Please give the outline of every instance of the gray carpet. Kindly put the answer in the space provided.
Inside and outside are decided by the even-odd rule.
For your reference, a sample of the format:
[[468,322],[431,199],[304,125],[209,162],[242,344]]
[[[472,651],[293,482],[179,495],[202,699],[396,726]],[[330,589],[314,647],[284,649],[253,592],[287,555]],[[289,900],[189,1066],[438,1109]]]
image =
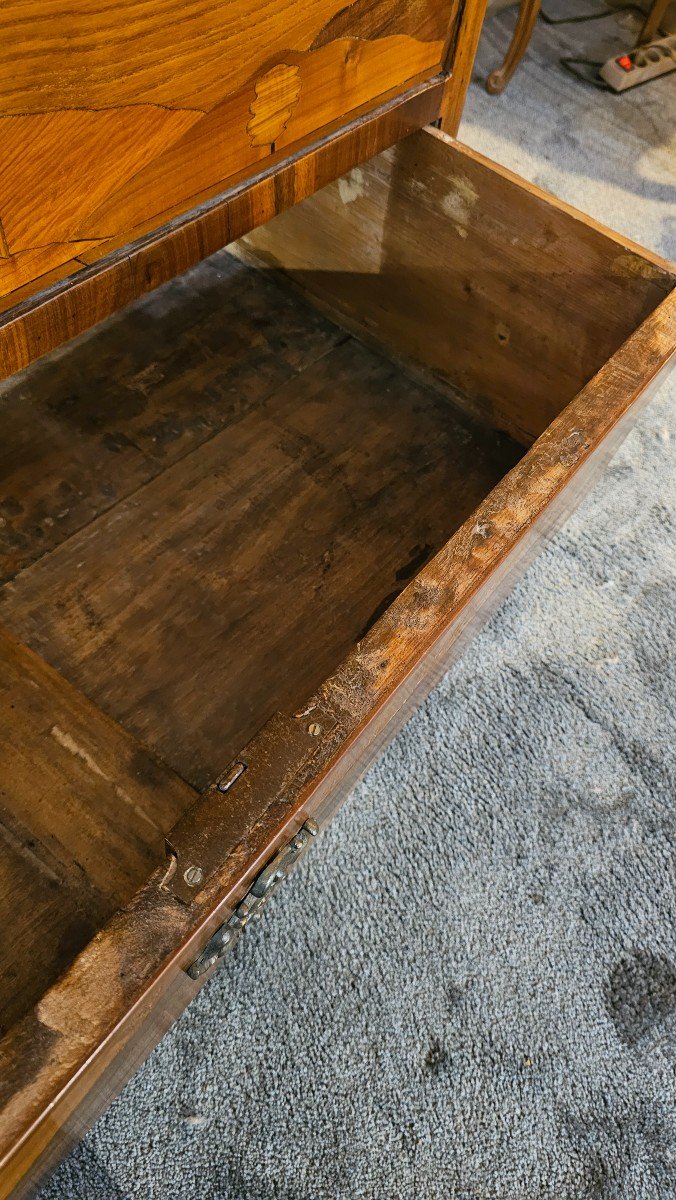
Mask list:
[[[464,1200],[660,1200],[676,1196],[676,983],[674,794],[676,790],[676,516],[674,391],[662,390],[595,491],[355,793],[266,917],[205,989],[105,1116],[43,1191],[43,1200],[194,1200],[321,1200],[453,1197]],[[495,101],[473,85],[462,132],[465,140],[650,246],[672,255],[669,144],[676,114],[675,77],[619,99],[569,81],[554,64],[567,47],[622,46],[630,37],[611,21],[605,30],[583,25],[555,34],[539,26],[529,57],[504,98]],[[513,17],[509,12],[490,22],[480,52],[479,75],[498,61]]]

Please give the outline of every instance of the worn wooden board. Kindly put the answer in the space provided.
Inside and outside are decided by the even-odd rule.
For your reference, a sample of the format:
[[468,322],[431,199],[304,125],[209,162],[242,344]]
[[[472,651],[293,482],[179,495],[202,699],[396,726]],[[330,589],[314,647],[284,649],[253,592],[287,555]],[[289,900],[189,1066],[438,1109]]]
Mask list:
[[346,325],[461,391],[475,410],[529,445],[675,285],[674,266],[610,231],[436,130],[423,130],[247,236],[244,245],[260,263],[278,268]]
[[114,909],[102,903],[99,897],[67,883],[45,863],[41,855],[35,854],[22,835],[13,833],[0,806],[0,902],[2,913],[0,989],[0,1038],[35,1004],[63,970],[88,943]]
[[[187,286],[179,314],[168,306],[168,332],[160,334],[162,320],[136,320],[136,348],[144,342],[153,369],[171,345],[169,382],[147,373],[148,407],[114,428],[135,447],[142,443],[149,417],[180,403],[189,434],[168,443],[164,464],[150,444],[151,478],[117,502],[101,503],[101,480],[110,472],[108,438],[88,436],[101,406],[104,424],[127,396],[128,362],[114,350],[124,344],[124,324],[115,325],[99,366],[107,381],[103,390],[85,388],[82,426],[71,392],[82,365],[77,350],[39,371],[35,392],[41,394],[47,370],[54,449],[27,406],[19,440],[30,467],[13,479],[12,500],[20,514],[24,561],[41,552],[0,594],[0,611],[11,628],[198,788],[206,786],[273,712],[300,704],[520,455],[512,440],[460,417],[445,398],[408,380],[387,360],[348,337],[320,324],[310,308],[295,300],[296,340],[276,324],[289,296],[263,279],[254,289],[259,309],[248,306],[250,344],[241,321],[219,368],[218,345],[205,365],[193,366],[192,346],[202,339]],[[45,552],[45,511],[59,505],[66,444],[84,494],[76,505],[82,529]],[[301,343],[306,321],[308,337],[296,372],[285,366],[274,387],[270,370],[262,388],[252,367],[262,330],[274,330],[284,363]],[[243,285],[240,269],[225,273],[220,286],[225,312],[233,312]],[[9,390],[12,441],[23,412]],[[230,359],[239,353],[244,364],[238,373]],[[87,456],[88,472],[78,471],[81,457]],[[0,443],[6,437],[0,410]]]
[[0,11],[0,295],[39,277],[94,245],[122,235],[130,241],[136,226],[152,218],[157,226],[177,207],[186,212],[205,191],[218,195],[239,172],[254,173],[273,153],[292,149],[339,119],[344,124],[361,105],[375,107],[381,97],[439,73],[459,0],[358,0],[346,7],[341,0],[242,0],[206,5],[199,0],[137,0],[132,4],[79,0],[71,12],[55,0],[9,0]]
[[0,1029],[6,1030],[17,1016],[28,1010],[117,907],[126,902],[165,856],[164,834],[195,799],[195,793],[33,653],[0,630],[0,727],[3,731],[0,758],[0,975]]
[[236,422],[283,383],[328,351],[345,336],[335,326],[225,253],[218,255],[197,273],[171,283],[142,305],[126,311],[94,335],[83,337],[67,354],[43,360],[0,389],[0,581],[8,579],[221,429]]

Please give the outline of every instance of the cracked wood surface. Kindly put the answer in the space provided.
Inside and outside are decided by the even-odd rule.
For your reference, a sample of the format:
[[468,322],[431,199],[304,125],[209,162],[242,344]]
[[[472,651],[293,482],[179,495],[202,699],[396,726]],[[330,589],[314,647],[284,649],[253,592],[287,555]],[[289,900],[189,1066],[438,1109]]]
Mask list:
[[282,287],[224,253],[54,359],[36,364],[20,385],[7,384],[0,398],[1,481],[0,610],[9,626],[196,787],[205,788],[274,712],[292,710],[325,678],[374,619],[517,459],[521,448],[489,427],[466,419],[435,391],[416,384],[382,355],[361,345]]
[[461,0],[358,0],[346,6],[342,0],[241,0],[206,6],[199,0],[135,0],[130,4],[80,0],[66,13],[58,0],[9,0],[0,10],[0,294],[12,302],[21,289],[47,287],[57,270],[63,277],[82,270],[84,252],[107,254],[111,240],[133,240],[140,225],[152,221],[157,227],[178,211],[186,211],[207,194],[218,195],[234,177],[256,172],[273,153],[292,152],[303,140],[392,92],[399,92],[442,71],[448,35]]
[[4,914],[0,929],[0,1031],[5,1032],[41,995],[119,906],[125,904],[158,864],[164,861],[164,834],[196,797],[192,789],[158,762],[43,661],[0,629],[0,727],[3,733],[0,760],[0,902]]

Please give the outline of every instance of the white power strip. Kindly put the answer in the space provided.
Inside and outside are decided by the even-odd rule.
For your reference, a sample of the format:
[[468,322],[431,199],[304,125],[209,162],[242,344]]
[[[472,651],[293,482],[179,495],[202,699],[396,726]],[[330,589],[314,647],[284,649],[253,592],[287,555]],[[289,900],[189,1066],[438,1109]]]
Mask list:
[[654,79],[676,69],[676,34],[647,43],[610,60],[599,69],[599,75],[614,91],[621,92]]

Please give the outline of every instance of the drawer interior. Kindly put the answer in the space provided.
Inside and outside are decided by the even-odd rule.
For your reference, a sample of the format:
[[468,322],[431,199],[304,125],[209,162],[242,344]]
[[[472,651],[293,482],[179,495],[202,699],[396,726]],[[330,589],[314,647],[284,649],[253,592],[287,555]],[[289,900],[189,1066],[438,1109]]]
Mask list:
[[[0,401],[2,464],[0,621],[191,786],[185,798],[210,784],[274,711],[295,712],[522,454],[517,441],[467,413],[323,316],[284,286],[224,252],[4,387]],[[176,788],[158,797],[148,821],[139,820],[137,804],[120,804],[118,835],[126,829],[135,854],[120,880],[120,850],[110,842],[110,797],[105,789],[87,815],[100,825],[96,853],[88,856],[85,881],[77,878],[83,847],[71,829],[47,855],[42,812],[6,790],[0,825],[32,849],[3,881],[22,940],[41,937],[34,892],[49,897],[48,923],[66,960],[92,934],[92,925],[127,899],[165,852],[159,836],[177,820]],[[52,723],[51,751],[95,773],[104,769],[63,718],[46,716]],[[96,872],[97,908],[91,908],[91,872]],[[115,860],[112,869],[95,869],[108,852]],[[22,1003],[28,997],[22,946]],[[35,882],[29,887],[14,877],[19,869]],[[9,1011],[9,997],[0,994],[0,1011]]]
[[[549,211],[506,179],[490,194],[473,157],[432,162],[440,141],[427,133],[271,223],[233,253],[224,251],[3,385],[0,394],[0,619],[4,629],[0,713],[9,732],[9,757],[0,767],[0,904],[11,919],[3,919],[0,1030],[27,1010],[98,929],[164,861],[164,835],[274,712],[296,712],[523,455],[527,447],[668,291],[674,280],[664,269],[558,209]],[[433,201],[434,185],[443,173],[445,191]]]

